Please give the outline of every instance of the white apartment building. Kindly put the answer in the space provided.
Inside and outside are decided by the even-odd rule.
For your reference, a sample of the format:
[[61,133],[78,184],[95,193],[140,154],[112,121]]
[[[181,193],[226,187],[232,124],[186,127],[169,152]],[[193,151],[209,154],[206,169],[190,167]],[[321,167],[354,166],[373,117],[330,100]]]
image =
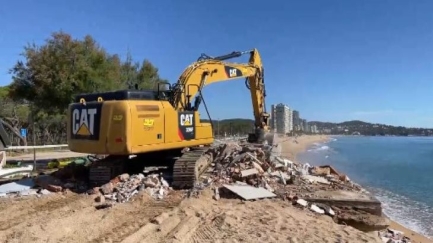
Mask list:
[[318,130],[316,125],[311,125],[310,130],[311,128],[311,133],[316,134],[314,133],[318,133]]
[[293,112],[288,106],[281,103],[276,105],[271,105],[271,127],[275,133],[284,134],[291,132],[293,129]]

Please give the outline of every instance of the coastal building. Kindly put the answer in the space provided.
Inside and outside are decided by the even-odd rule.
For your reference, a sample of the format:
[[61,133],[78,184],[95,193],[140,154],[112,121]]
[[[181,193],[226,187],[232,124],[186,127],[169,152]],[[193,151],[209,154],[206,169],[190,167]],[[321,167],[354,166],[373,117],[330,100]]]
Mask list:
[[307,132],[308,132],[308,125],[306,119],[301,119],[300,126],[302,131]]
[[293,110],[293,130],[297,131],[301,130],[300,125],[300,118],[299,111],[295,110]]
[[284,134],[289,133],[293,130],[293,111],[286,105],[281,103],[276,105],[271,105],[271,129],[275,132],[280,134]]
[[311,132],[312,133],[314,133],[312,134],[318,133],[317,126],[318,125],[312,125],[310,126]]
[[308,123],[304,118],[304,125],[303,123],[304,127],[304,131],[307,133],[310,133],[311,131],[310,123],[309,125]]

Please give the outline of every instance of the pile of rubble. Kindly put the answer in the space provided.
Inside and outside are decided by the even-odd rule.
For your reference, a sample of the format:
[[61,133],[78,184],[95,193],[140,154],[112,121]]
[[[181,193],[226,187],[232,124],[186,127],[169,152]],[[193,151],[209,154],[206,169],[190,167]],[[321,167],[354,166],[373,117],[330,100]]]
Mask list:
[[363,231],[385,230],[389,225],[389,221],[381,216],[381,204],[357,184],[352,182],[347,176],[339,172],[329,165],[319,166],[312,166],[295,162],[278,156],[272,156],[273,146],[229,143],[215,146],[207,152],[212,155],[212,165],[203,179],[204,183],[197,186],[196,191],[210,186],[214,188],[214,197],[217,201],[223,194],[228,197],[235,196],[248,200],[277,197],[289,201],[297,207],[310,210],[318,214],[325,214],[330,216],[338,223],[349,224]]
[[381,231],[378,232],[378,234],[381,239],[384,243],[409,243],[411,242],[410,238],[406,237],[403,232],[388,228],[388,229]]
[[152,174],[146,177],[142,174],[133,175],[131,176],[128,174],[122,174],[113,179],[109,182],[99,187],[92,188],[88,193],[91,194],[100,194],[96,199],[97,202],[103,202],[107,199],[119,203],[123,203],[128,201],[136,194],[140,191],[144,191],[156,199],[163,199],[163,197],[167,195],[170,189],[168,182],[160,175],[156,174]]
[[352,183],[348,177],[338,172],[330,166],[321,166],[315,167],[308,164],[300,164],[281,157],[276,157],[272,158],[271,154],[272,146],[264,145],[240,145],[236,143],[227,143],[214,147],[208,151],[213,157],[212,167],[209,174],[205,178],[205,182],[211,182],[215,186],[220,186],[240,182],[245,183],[253,187],[261,187],[276,193],[281,197],[288,199],[294,198],[294,194],[299,197],[308,197],[309,193],[319,189],[361,191],[362,189],[359,185]]

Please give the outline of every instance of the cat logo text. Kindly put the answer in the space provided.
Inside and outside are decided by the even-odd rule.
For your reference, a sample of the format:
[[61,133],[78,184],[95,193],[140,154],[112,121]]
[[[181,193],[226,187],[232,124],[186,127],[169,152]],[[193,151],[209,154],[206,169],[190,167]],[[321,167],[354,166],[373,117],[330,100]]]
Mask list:
[[72,112],[72,134],[74,135],[85,136],[91,136],[95,134],[95,117],[97,113],[97,109],[95,108],[90,108],[88,109],[85,108],[81,109],[74,109]]

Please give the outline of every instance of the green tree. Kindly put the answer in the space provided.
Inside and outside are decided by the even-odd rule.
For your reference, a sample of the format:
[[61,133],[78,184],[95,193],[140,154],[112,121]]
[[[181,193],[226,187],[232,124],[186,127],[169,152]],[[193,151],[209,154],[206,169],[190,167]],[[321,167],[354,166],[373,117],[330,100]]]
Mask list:
[[13,81],[10,87],[10,94],[13,99],[18,100],[27,100],[49,113],[63,112],[72,100],[74,95],[78,93],[91,92],[99,92],[113,89],[121,83],[120,74],[119,61],[114,57],[108,54],[103,48],[99,46],[91,36],[87,36],[82,40],[73,39],[70,35],[63,32],[55,32],[45,44],[39,47],[34,44],[25,47],[23,55],[26,59],[25,63],[19,60],[11,70]]
[[167,80],[161,79],[158,73],[158,68],[155,67],[150,61],[145,59],[142,63],[142,64],[137,74],[137,83],[139,88],[144,89],[157,89],[158,87],[158,83],[165,82],[167,82]]
[[11,133],[11,140],[17,144],[25,146],[27,145],[27,141],[26,137],[21,136],[20,129],[24,126],[28,126],[28,119],[30,112],[29,105],[24,102],[16,102],[9,98],[9,93],[10,89],[9,86],[0,87],[0,105],[3,109],[0,109],[0,116],[2,123]]
[[[133,61],[132,56],[128,51],[125,62],[116,54],[112,55],[107,52],[89,35],[81,39],[74,39],[68,34],[61,31],[53,33],[42,45],[29,44],[25,47],[22,55],[25,59],[16,63],[10,70],[12,77],[12,84],[0,88],[0,104],[2,108],[0,115],[4,125],[13,138],[13,144],[27,145],[27,141],[33,141],[33,133],[35,137],[35,141],[40,144],[66,143],[66,111],[68,104],[72,102],[74,95],[81,93],[101,92],[113,90],[125,89],[136,84],[141,88],[155,88],[157,82],[167,81],[160,78],[157,68],[149,61],[145,59],[142,63]],[[28,138],[21,137],[20,128],[28,128]]]

